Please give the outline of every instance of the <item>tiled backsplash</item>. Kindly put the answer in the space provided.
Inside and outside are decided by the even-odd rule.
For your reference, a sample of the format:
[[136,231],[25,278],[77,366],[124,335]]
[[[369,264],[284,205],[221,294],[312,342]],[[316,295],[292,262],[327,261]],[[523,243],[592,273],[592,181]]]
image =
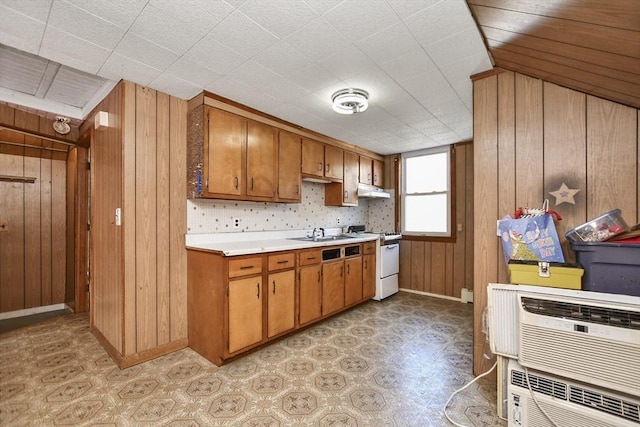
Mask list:
[[[393,202],[389,200],[375,200],[359,199],[359,207],[332,207],[324,205],[324,184],[302,182],[302,204],[290,204],[200,199],[187,200],[187,234],[230,232],[265,231],[299,229],[344,227],[355,224],[366,224],[370,230],[387,230],[392,228],[394,215]],[[235,218],[241,219],[238,228],[233,227]]]

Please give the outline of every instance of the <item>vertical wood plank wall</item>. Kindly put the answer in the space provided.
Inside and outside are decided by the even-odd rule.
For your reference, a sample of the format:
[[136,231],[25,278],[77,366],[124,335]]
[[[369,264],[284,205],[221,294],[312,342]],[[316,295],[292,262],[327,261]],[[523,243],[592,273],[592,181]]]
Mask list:
[[[66,264],[60,261],[66,259],[66,145],[55,143],[38,137],[3,129],[0,133],[0,175],[9,175],[35,177],[35,183],[0,182],[0,312],[6,312],[68,302],[65,298]],[[1,103],[0,108],[0,124],[27,132],[47,136],[55,136],[51,126],[52,121]],[[54,147],[57,151],[46,150],[41,147]],[[77,137],[77,128],[73,128],[73,134]]]
[[[92,213],[103,222],[106,229],[118,236],[118,242],[101,241],[94,235],[94,247],[96,255],[101,253],[111,257],[104,266],[114,263],[121,272],[117,281],[109,280],[109,271],[94,266],[94,283],[103,282],[99,289],[104,305],[96,307],[95,327],[119,354],[121,368],[164,353],[162,349],[186,347],[187,329],[186,302],[186,251],[184,245],[184,235],[186,231],[186,190],[184,184],[186,173],[186,130],[187,102],[129,82],[121,82],[96,110],[110,111],[110,117],[121,116],[122,122],[117,126],[116,135],[119,156],[103,160],[102,164],[92,164],[92,172],[110,168],[115,172],[108,182],[101,183],[109,188],[117,187],[114,205],[96,207]],[[109,191],[94,182],[93,199],[109,198]],[[122,207],[122,227],[112,225],[115,207]],[[109,255],[110,245],[119,244],[118,255]],[[95,145],[100,144],[100,130],[94,138]]]
[[401,289],[456,298],[460,298],[462,288],[473,289],[473,200],[471,196],[473,188],[473,154],[474,148],[471,143],[455,144],[456,194],[456,225],[462,224],[462,231],[457,231],[457,238],[455,243],[401,240],[400,245],[400,258],[409,262],[400,262],[399,285]]
[[[474,243],[474,374],[481,374],[493,363],[482,356],[490,353],[482,330],[482,314],[486,304],[487,283],[508,283],[507,270],[495,228],[497,219],[513,212],[518,206],[540,206],[545,198],[549,200],[551,209],[558,211],[564,219],[556,224],[568,260],[574,259],[563,236],[567,230],[614,208],[620,208],[628,224],[637,224],[640,218],[640,132],[638,128],[640,112],[636,109],[591,96],[517,73],[506,71],[474,81]],[[571,189],[579,189],[574,198],[576,204],[564,203],[557,205],[551,191],[558,190],[563,183]]]

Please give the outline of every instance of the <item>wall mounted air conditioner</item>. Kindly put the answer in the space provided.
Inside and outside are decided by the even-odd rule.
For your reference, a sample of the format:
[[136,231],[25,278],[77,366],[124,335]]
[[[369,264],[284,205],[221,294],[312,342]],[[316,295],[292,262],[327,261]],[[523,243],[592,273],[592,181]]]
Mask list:
[[640,399],[634,397],[533,370],[527,371],[513,359],[509,361],[508,390],[508,427],[554,427],[545,414],[549,416],[558,427],[637,427],[640,422]]
[[[581,292],[577,295],[545,294],[538,292],[518,291],[519,337],[518,362],[523,366],[630,394],[640,397],[640,297],[631,297],[592,292]],[[582,294],[590,294],[587,299]]]

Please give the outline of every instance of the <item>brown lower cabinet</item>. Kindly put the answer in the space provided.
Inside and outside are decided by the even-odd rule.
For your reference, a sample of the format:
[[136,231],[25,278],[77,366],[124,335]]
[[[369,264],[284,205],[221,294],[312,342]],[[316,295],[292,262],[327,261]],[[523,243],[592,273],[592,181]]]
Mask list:
[[[373,254],[363,255],[363,250],[369,242],[365,243],[253,255],[227,257],[219,253],[189,249],[188,254],[188,314],[189,346],[218,366],[273,339],[283,336],[370,298],[366,283],[366,274],[370,265],[375,266],[375,244]],[[332,255],[324,259],[324,251]]]

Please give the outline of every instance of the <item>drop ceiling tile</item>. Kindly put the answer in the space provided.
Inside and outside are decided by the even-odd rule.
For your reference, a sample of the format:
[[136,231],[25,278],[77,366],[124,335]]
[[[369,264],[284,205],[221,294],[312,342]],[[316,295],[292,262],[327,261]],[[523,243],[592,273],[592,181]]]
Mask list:
[[398,16],[403,19],[434,5],[438,3],[443,0],[422,0],[418,1],[412,0],[386,0],[393,9]]
[[186,100],[190,99],[202,91],[202,87],[174,76],[167,73],[162,73],[148,85],[152,88],[165,93],[169,93],[175,96]]
[[31,18],[42,23],[46,23],[51,8],[52,0],[22,0],[18,1],[14,0],[0,0],[0,6],[8,8],[20,14]]
[[390,77],[399,82],[401,82],[412,79],[419,75],[436,69],[436,65],[426,53],[420,48],[379,65]]
[[273,45],[278,42],[278,38],[245,15],[239,11],[235,11],[228,17],[211,31],[210,35],[214,37],[219,43],[247,58],[251,58],[264,51]]
[[274,72],[285,77],[291,77],[297,74],[313,63],[300,52],[296,50],[283,41],[268,48],[254,58],[256,62],[270,69]]
[[289,80],[290,79],[280,78],[279,79],[266,85],[261,89],[261,93],[274,98],[278,99],[282,102],[289,102],[308,95],[309,91]]
[[105,78],[117,81],[123,79],[145,86],[147,86],[161,74],[161,70],[156,69],[127,57],[121,55],[114,52],[101,68],[97,74]]
[[256,62],[249,60],[237,67],[230,75],[231,78],[240,82],[247,86],[251,87],[255,89],[260,89],[264,86],[279,80],[281,77],[269,69]]
[[345,80],[355,75],[359,74],[368,69],[372,69],[376,67],[375,63],[362,52],[354,46],[350,46],[338,51],[334,54],[317,62],[341,80]]
[[356,43],[356,45],[376,63],[382,63],[417,50],[420,46],[408,30],[404,24],[399,22],[376,33]]
[[167,73],[181,78],[202,88],[222,76],[222,74],[217,73],[201,65],[187,57],[183,56],[171,65],[166,71]]
[[322,14],[326,13],[335,7],[344,0],[314,0],[308,2],[310,7],[314,9],[317,13]]
[[115,50],[115,52],[121,55],[135,60],[156,69],[165,70],[178,59],[178,55],[134,33],[128,32],[122,39]]
[[110,0],[106,2],[103,0],[66,0],[67,2],[92,14],[123,28],[128,28],[131,26],[148,2],[148,0]]
[[184,54],[185,57],[219,74],[226,74],[244,63],[248,58],[229,48],[219,43],[213,34],[209,34],[202,39]]
[[329,24],[322,18],[318,18],[302,28],[285,38],[285,42],[287,43],[313,61],[317,61],[332,55],[351,43],[339,33],[334,27]]
[[93,44],[109,49],[113,49],[118,43],[125,33],[125,29],[103,19],[89,13],[84,10],[64,1],[59,0],[54,3],[48,21],[48,25],[87,41]]
[[319,65],[314,63],[306,67],[297,74],[292,76],[290,80],[309,91],[315,91],[319,89],[328,87],[340,84],[340,81],[335,76]]
[[243,103],[248,106],[255,93],[255,89],[229,77],[231,76],[224,76],[209,84],[205,89],[206,90],[237,102]]
[[448,0],[436,4],[409,17],[404,20],[407,26],[421,44],[426,46],[435,42],[471,28],[476,28],[475,23],[464,0]]
[[477,29],[473,28],[456,34],[425,47],[425,49],[434,62],[441,68],[451,63],[456,62],[475,55],[484,50],[484,44]]
[[234,11],[234,7],[223,1],[199,0],[183,0],[179,1],[173,0],[150,0],[147,7],[155,7],[174,20],[186,25],[196,33],[204,35],[230,15]]
[[43,58],[15,49],[5,46],[0,45],[0,87],[17,91],[34,96],[37,92],[49,61]]
[[275,107],[283,102],[278,99],[267,95],[263,95],[259,97],[255,97],[253,102],[252,107],[260,111],[272,111]]
[[0,43],[33,54],[38,54],[41,42],[45,29],[45,23],[18,12],[4,5],[0,6]]
[[347,1],[343,2],[323,15],[324,19],[352,41],[356,42],[398,22],[399,18],[385,0],[372,0],[368,1]]
[[46,94],[45,99],[71,105],[82,109],[93,96],[102,86],[105,82],[105,80],[94,75],[85,73],[62,65],[59,69]]
[[[157,44],[180,55],[187,51],[194,44],[207,34],[212,27],[223,18],[224,13],[219,14],[216,9],[208,9],[201,1],[190,3],[189,7],[169,1],[163,1],[148,4],[131,27],[130,30],[148,40],[152,40]],[[223,2],[207,2],[213,5],[227,5]],[[211,22],[207,21],[207,17],[211,17]]]
[[318,14],[304,2],[298,1],[279,2],[259,0],[247,0],[239,9],[239,10],[268,31],[280,38],[283,38],[297,30],[318,17]]
[[68,33],[59,30],[49,25],[44,34],[40,51],[40,55],[57,62],[79,70],[94,74],[98,71],[110,55],[111,51]]

